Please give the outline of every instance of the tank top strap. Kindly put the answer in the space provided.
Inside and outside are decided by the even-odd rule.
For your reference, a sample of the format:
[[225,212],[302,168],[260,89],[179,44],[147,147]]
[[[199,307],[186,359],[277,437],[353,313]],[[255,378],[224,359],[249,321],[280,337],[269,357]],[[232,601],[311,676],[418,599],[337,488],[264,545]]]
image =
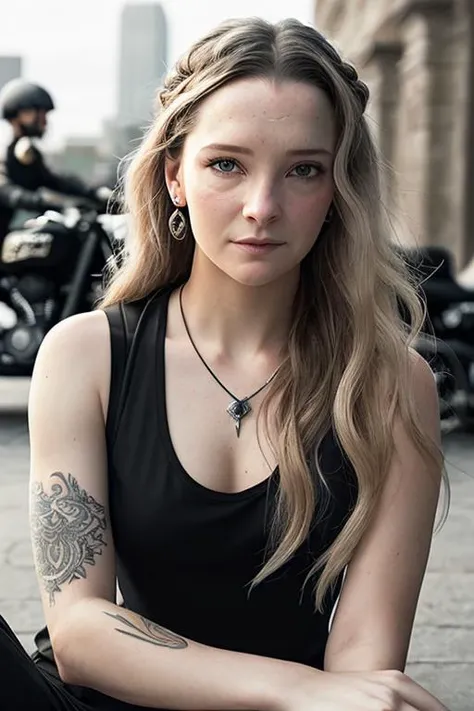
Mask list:
[[141,300],[126,303],[120,302],[104,309],[109,324],[110,334],[111,360],[111,374],[108,409],[106,427],[106,438],[109,451],[113,449],[129,386],[140,333],[146,316],[151,307],[151,305],[162,291],[162,289]]

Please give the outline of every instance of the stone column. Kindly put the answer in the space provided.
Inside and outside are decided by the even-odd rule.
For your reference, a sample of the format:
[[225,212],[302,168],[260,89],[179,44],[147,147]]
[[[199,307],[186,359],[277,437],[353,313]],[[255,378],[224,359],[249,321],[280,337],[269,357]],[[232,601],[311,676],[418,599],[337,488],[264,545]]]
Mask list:
[[453,76],[455,70],[452,51],[453,0],[436,0],[422,2],[418,0],[406,3],[400,26],[404,51],[400,63],[400,106],[395,155],[395,160],[398,174],[401,203],[406,216],[409,229],[413,231],[413,240],[427,244],[447,244],[447,234],[455,252],[459,247],[459,215],[454,215],[451,191],[451,171],[453,148],[454,114],[459,108],[454,105]]
[[402,47],[399,42],[376,41],[371,47],[370,53],[366,55],[363,78],[367,80],[371,93],[371,98],[368,109],[368,117],[383,160],[387,165],[386,182],[385,191],[388,204],[392,202],[394,187],[392,181],[392,168],[395,158],[397,117],[399,106],[399,98],[400,88],[398,63],[402,55]]
[[460,137],[460,148],[465,159],[462,167],[464,168],[462,179],[464,186],[463,194],[465,235],[463,252],[461,256],[461,264],[467,263],[474,255],[474,3],[470,0],[464,0],[460,9],[459,27],[466,37],[464,53],[465,63],[465,78],[460,87],[464,86],[464,92],[461,87],[461,98],[464,102],[465,108],[465,126],[464,135]]

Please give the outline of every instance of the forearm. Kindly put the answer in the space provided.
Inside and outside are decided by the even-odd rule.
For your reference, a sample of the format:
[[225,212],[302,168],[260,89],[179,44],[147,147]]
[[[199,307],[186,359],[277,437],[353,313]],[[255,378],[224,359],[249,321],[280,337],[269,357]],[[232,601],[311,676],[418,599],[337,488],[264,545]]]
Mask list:
[[22,187],[9,183],[0,185],[0,204],[10,209],[29,209],[34,210],[39,207],[40,199],[38,194]]
[[45,168],[43,179],[43,185],[51,190],[52,190],[61,194],[79,197],[92,198],[92,191],[90,187],[79,178],[75,176],[63,175],[58,175]]
[[63,631],[52,640],[61,676],[68,683],[89,687],[125,702],[146,707],[190,710],[224,711],[228,710],[281,711],[286,687],[292,685],[305,667],[288,662],[213,648],[183,638],[145,620],[139,616],[101,599],[87,599],[74,605],[64,621]]
[[330,672],[366,672],[388,670],[398,670],[403,672],[406,666],[407,648],[402,649],[386,640],[378,640],[378,644],[372,639],[348,645],[336,652],[329,645],[326,651],[324,670]]

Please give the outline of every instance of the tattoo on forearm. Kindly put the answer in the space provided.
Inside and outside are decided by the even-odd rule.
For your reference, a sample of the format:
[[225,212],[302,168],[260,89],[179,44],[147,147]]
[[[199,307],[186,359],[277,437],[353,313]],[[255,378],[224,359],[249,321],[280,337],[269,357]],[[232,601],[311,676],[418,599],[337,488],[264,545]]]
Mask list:
[[183,649],[188,647],[188,643],[185,639],[154,623],[138,614],[139,622],[135,622],[119,614],[113,614],[104,611],[104,614],[110,617],[129,629],[126,630],[115,627],[116,631],[154,645],[175,649]]
[[38,573],[49,596],[50,606],[54,605],[56,593],[60,592],[65,583],[70,583],[74,580],[87,577],[86,564],[95,566],[95,557],[102,554],[103,548],[107,545],[104,539],[104,534],[107,525],[105,508],[84,490],[80,488],[75,478],[70,474],[66,476],[60,472],[55,472],[50,477],[57,480],[51,487],[51,493],[45,493],[42,483],[34,482],[31,491],[31,521],[32,539]]

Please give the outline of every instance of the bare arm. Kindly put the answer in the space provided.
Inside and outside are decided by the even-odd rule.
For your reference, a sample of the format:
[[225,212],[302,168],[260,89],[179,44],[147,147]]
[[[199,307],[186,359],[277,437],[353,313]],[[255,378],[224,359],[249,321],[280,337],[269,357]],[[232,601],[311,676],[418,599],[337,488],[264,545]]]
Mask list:
[[[428,559],[440,487],[440,471],[421,457],[401,423],[397,422],[394,433],[395,441],[395,452],[381,500],[373,522],[349,566],[326,650],[325,669],[329,671],[360,671],[390,669],[404,670],[420,590]],[[418,356],[414,356],[413,371],[413,390],[422,428],[440,446],[438,402],[434,378],[427,364]]]
[[142,706],[174,709],[259,710],[280,708],[283,687],[300,667],[291,663],[207,647],[164,629],[155,621],[150,621],[115,605],[115,576],[113,540],[109,521],[104,427],[110,372],[109,332],[104,313],[99,312],[72,317],[52,330],[44,341],[37,359],[31,389],[29,412],[31,445],[31,527],[37,572],[40,584],[45,614],[60,675],[66,682],[87,686],[124,701]]

